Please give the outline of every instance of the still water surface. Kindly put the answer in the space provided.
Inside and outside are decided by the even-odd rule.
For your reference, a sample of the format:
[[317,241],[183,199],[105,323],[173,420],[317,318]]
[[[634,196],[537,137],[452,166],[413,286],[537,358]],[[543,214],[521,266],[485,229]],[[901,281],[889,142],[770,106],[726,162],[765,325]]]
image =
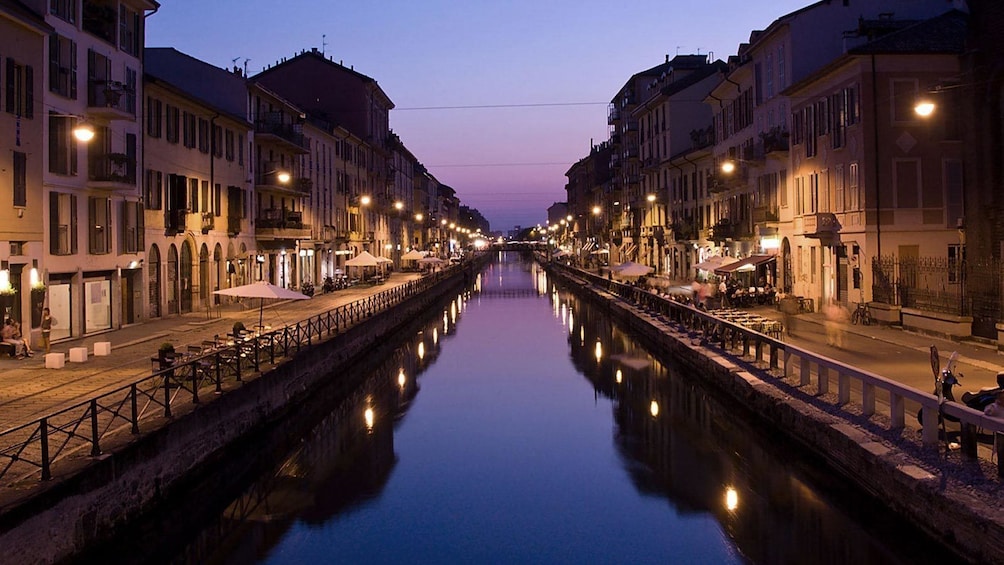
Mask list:
[[945,552],[812,465],[794,456],[794,449],[745,422],[741,407],[719,404],[691,377],[653,357],[597,309],[552,286],[538,269],[511,253],[505,253],[480,275],[474,289],[446,304],[362,379],[360,386],[301,433],[298,444],[190,539],[176,562],[299,564],[320,563],[936,563]]

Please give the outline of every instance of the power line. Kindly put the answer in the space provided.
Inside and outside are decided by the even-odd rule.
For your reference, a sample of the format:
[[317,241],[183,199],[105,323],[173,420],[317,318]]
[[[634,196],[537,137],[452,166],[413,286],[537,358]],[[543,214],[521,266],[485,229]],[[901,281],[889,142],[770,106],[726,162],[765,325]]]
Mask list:
[[427,168],[452,168],[475,167],[502,167],[525,166],[569,166],[574,163],[568,162],[531,162],[527,163],[492,163],[470,164],[456,164],[434,165],[426,165]]
[[507,108],[544,107],[569,106],[602,105],[608,105],[610,102],[567,102],[563,103],[538,103],[516,104],[497,104],[475,105],[437,106],[394,108],[394,110],[404,111],[417,110],[441,110],[464,109],[484,109]]

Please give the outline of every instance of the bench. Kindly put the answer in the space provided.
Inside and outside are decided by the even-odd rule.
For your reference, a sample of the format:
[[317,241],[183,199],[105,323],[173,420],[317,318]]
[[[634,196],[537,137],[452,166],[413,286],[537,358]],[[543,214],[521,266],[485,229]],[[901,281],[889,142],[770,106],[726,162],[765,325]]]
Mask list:
[[0,342],[0,355],[6,354],[7,356],[12,358],[15,357],[15,348],[13,344],[8,343],[4,342]]

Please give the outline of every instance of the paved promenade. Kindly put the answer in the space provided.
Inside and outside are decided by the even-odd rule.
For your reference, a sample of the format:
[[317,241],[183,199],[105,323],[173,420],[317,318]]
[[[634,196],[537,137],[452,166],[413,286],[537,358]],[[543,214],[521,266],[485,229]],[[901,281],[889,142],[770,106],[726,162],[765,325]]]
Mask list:
[[[139,379],[151,373],[152,361],[161,343],[169,341],[181,352],[188,344],[197,345],[216,336],[228,334],[237,320],[249,328],[259,323],[259,299],[245,299],[244,303],[234,303],[216,308],[210,313],[204,311],[150,321],[78,339],[65,340],[53,344],[50,351],[67,354],[71,347],[87,347],[88,361],[81,363],[66,363],[62,369],[45,369],[42,351],[37,351],[34,357],[17,360],[5,356],[0,359],[0,431],[11,429]],[[419,278],[419,273],[392,273],[386,283],[373,286],[357,286],[327,294],[317,294],[311,299],[266,304],[263,311],[263,324],[276,329]],[[111,356],[93,356],[94,343],[107,341],[112,343]]]

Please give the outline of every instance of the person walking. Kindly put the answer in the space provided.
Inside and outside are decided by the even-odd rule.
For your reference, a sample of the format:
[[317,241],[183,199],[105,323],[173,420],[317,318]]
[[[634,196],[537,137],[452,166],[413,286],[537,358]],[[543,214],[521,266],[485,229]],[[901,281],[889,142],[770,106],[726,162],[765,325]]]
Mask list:
[[52,320],[49,307],[45,307],[42,311],[41,330],[41,337],[43,350],[46,354],[50,353],[50,343],[51,329],[53,320]]

